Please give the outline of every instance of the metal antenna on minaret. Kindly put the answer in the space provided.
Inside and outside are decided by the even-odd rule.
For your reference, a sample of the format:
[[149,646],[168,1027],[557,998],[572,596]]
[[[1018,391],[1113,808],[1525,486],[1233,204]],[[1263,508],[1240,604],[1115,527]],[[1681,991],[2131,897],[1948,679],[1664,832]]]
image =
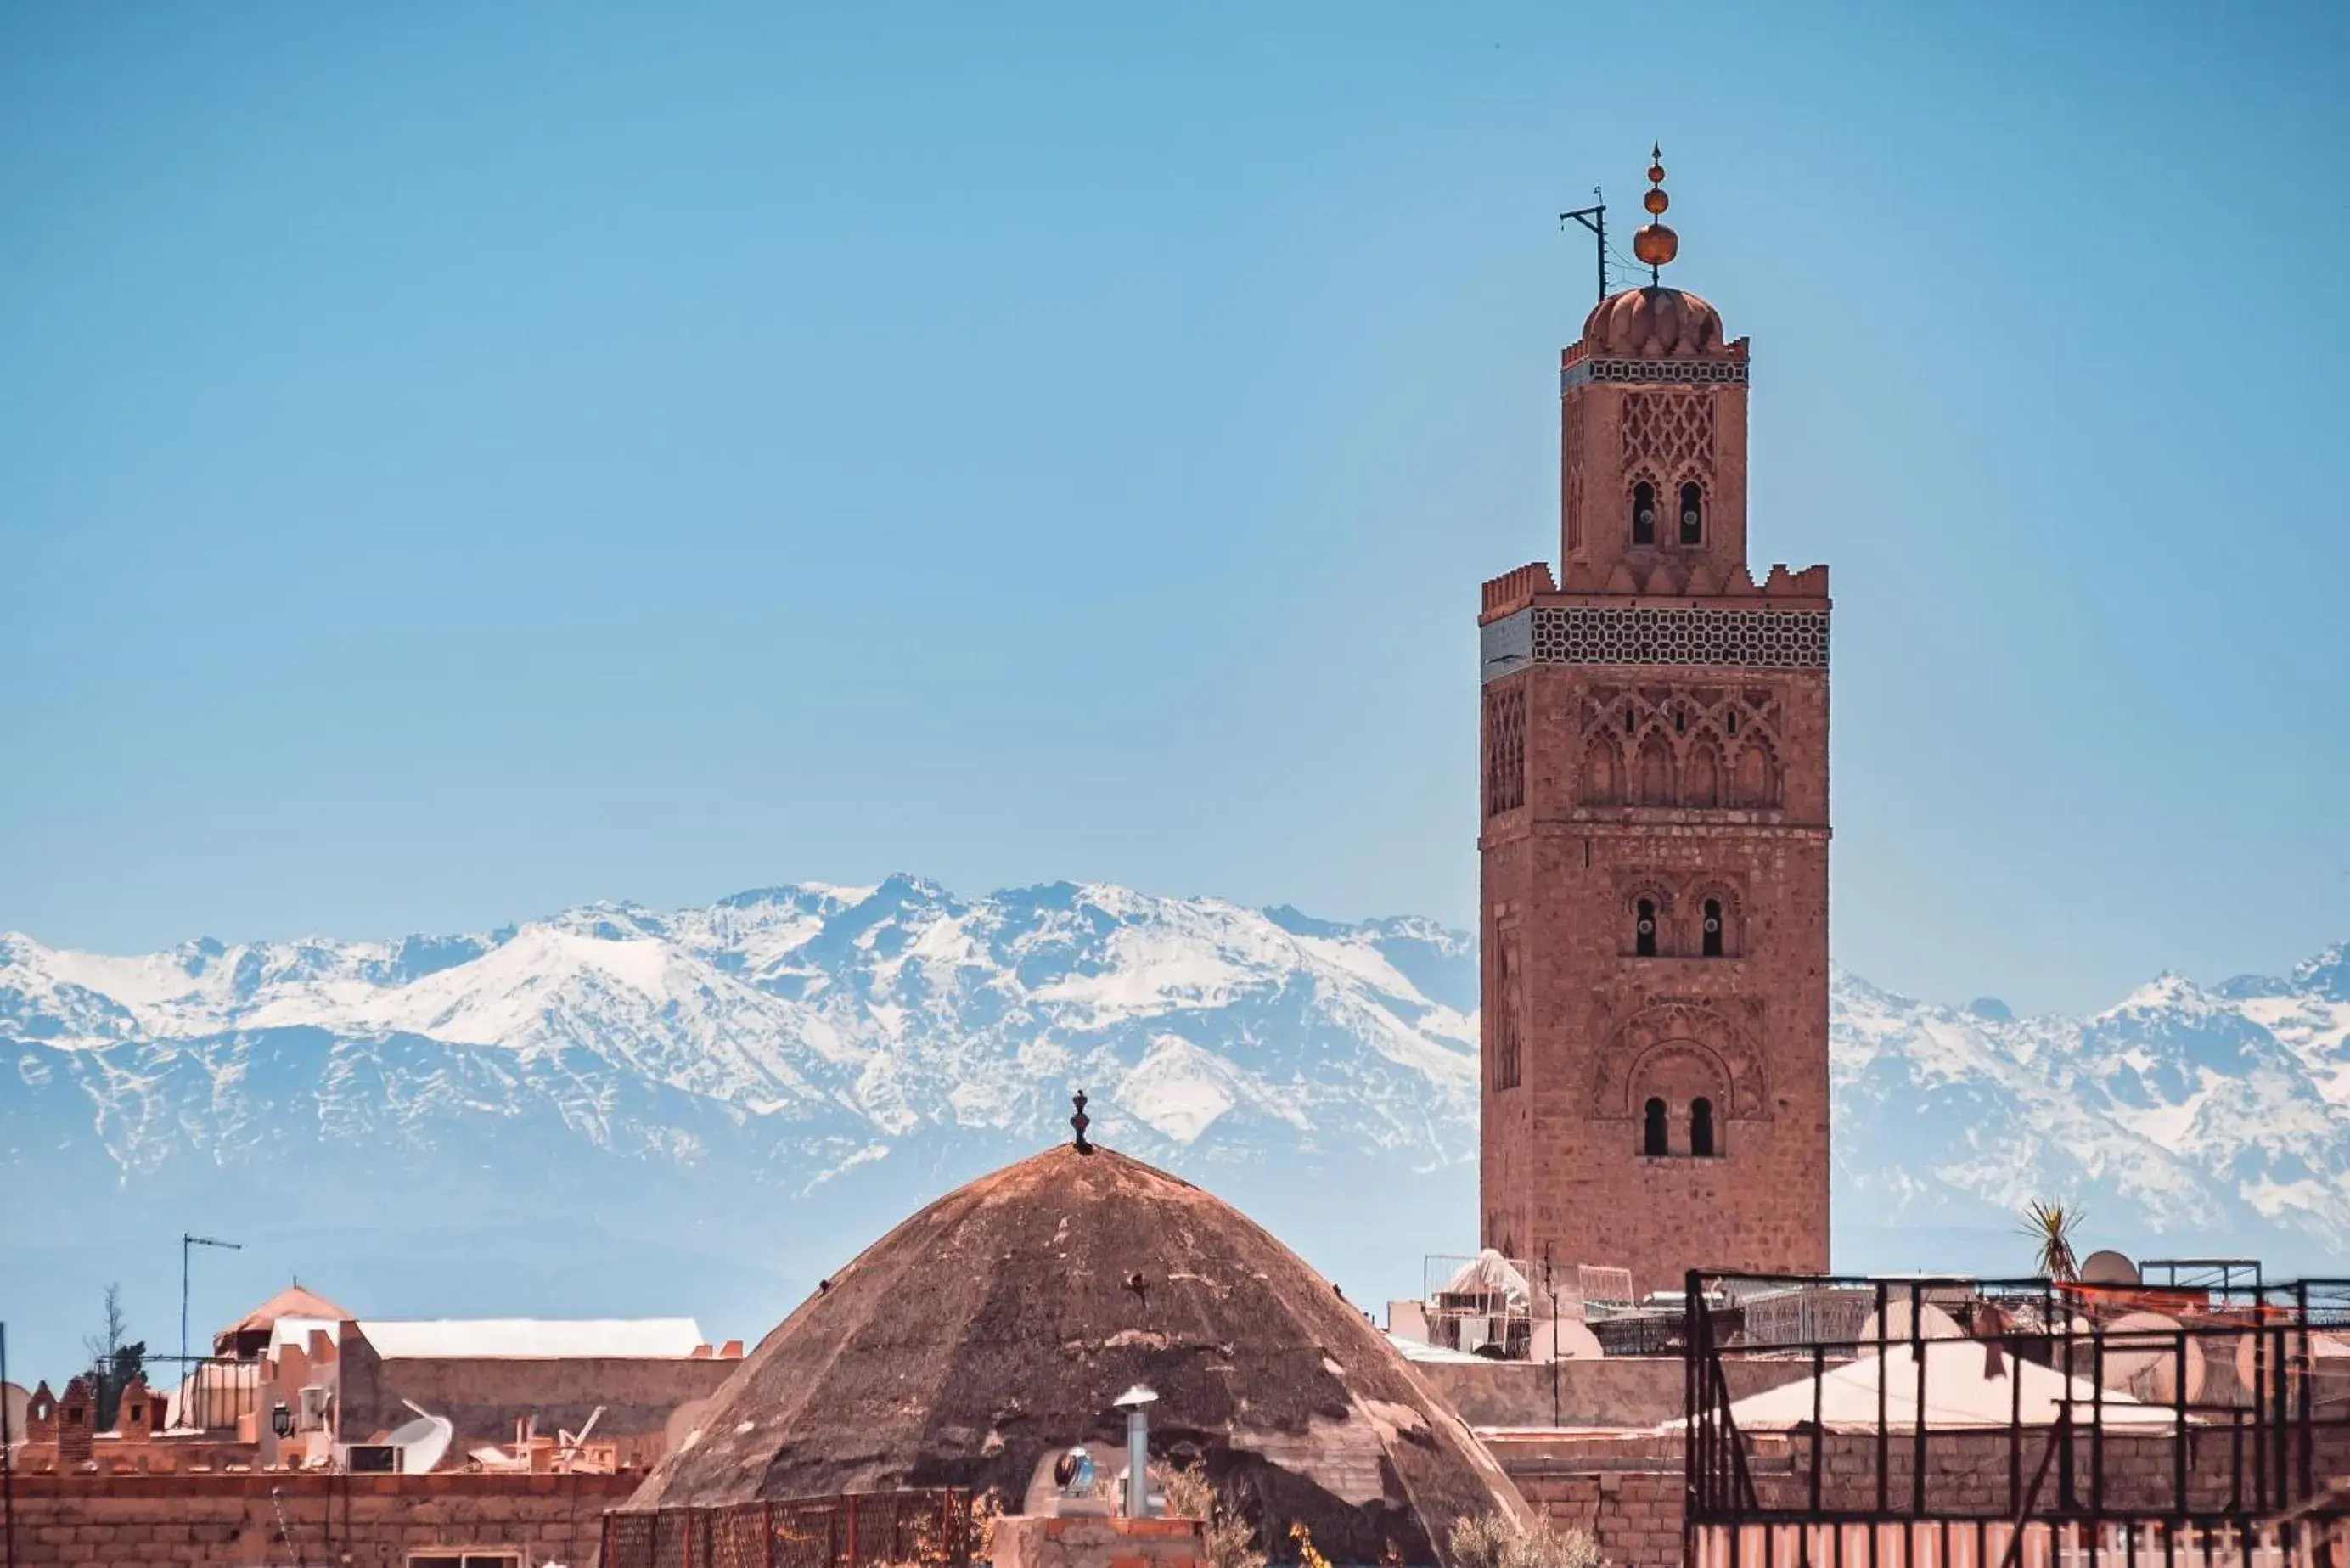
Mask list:
[[[1561,213],[1560,220],[1562,225],[1570,219],[1580,223],[1595,236],[1597,278],[1598,297],[1604,300],[1607,296],[1607,255],[1605,215],[1607,209],[1603,200],[1589,207]],[[1596,197],[1602,196],[1601,187],[1595,186],[1593,194]]]

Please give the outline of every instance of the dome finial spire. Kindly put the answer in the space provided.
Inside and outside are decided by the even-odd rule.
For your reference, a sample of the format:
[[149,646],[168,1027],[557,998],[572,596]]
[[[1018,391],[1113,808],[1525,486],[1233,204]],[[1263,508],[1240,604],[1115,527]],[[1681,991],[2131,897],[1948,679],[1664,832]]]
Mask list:
[[1660,284],[1660,267],[1675,259],[1678,253],[1678,236],[1674,230],[1661,223],[1661,216],[1669,207],[1669,198],[1662,186],[1667,172],[1661,163],[1660,143],[1652,143],[1651,163],[1646,174],[1652,187],[1643,196],[1643,204],[1652,221],[1639,229],[1634,236],[1634,253],[1640,262],[1650,265],[1652,287]]

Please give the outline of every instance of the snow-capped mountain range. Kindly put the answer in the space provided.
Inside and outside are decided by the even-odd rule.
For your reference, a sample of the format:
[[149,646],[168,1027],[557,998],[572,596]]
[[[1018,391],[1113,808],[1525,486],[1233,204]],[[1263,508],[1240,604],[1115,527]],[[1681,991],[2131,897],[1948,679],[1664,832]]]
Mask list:
[[[1417,1291],[1421,1254],[1474,1245],[1477,962],[1471,938],[1420,919],[1336,924],[1296,913],[1063,883],[968,898],[902,876],[873,888],[781,886],[675,912],[597,904],[479,936],[227,944],[207,940],[138,958],[94,956],[0,935],[0,1177],[19,1198],[0,1213],[0,1248],[69,1279],[142,1248],[176,1270],[178,1231],[243,1228],[249,1247],[380,1312],[537,1311],[699,1310],[755,1334],[821,1272],[949,1183],[1065,1136],[1071,1088],[1088,1090],[1095,1135],[1222,1191],[1365,1296]],[[2138,1252],[2264,1255],[2274,1268],[2341,1271],[2350,1250],[2350,968],[2339,945],[2278,979],[2243,978],[2209,991],[2168,975],[2095,1016],[2011,1019],[1991,1003],[1955,1012],[1835,978],[1833,1028],[1839,1266],[2020,1269],[2014,1215],[2027,1199],[2060,1195],[2085,1207],[2095,1241]],[[0,1315],[39,1316],[26,1292],[0,1287]]]

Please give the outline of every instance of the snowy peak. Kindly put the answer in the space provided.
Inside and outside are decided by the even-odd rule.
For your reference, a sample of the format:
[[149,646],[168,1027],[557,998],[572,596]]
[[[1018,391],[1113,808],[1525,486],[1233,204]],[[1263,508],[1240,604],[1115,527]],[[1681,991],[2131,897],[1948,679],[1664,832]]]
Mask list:
[[[423,1151],[456,1168],[502,1171],[523,1152],[561,1168],[571,1147],[739,1189],[804,1195],[888,1163],[894,1151],[1022,1147],[1061,1136],[1071,1088],[1087,1088],[1102,1135],[1168,1165],[1281,1176],[1305,1165],[1383,1173],[1331,1197],[1330,1223],[1380,1228],[1381,1183],[1406,1181],[1472,1216],[1478,1076],[1477,954],[1469,936],[1412,916],[1349,922],[1096,883],[1046,882],[970,898],[908,873],[868,887],[777,885],[681,910],[597,902],[487,932],[380,941],[197,942],[127,958],[53,950],[23,934],[0,940],[0,1162],[85,1144],[131,1190],[167,1173],[333,1157],[403,1165]],[[2330,1262],[2350,1250],[2350,1011],[2339,944],[2280,977],[2241,977],[2211,988],[2167,973],[2093,1015],[2015,1018],[1986,1002],[1960,1011],[1901,997],[1840,971],[1831,981],[1831,1043],[1841,1263],[1959,1266],[1949,1255],[1872,1254],[1867,1235],[2010,1234],[2017,1209],[2039,1196],[2084,1201],[2116,1244],[2178,1251],[2199,1243]]]

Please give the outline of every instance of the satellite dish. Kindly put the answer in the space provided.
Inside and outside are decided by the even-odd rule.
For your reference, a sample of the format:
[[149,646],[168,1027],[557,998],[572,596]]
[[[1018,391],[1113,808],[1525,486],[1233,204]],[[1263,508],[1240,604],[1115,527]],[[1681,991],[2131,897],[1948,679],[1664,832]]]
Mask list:
[[432,1416],[410,1400],[401,1402],[419,1417],[392,1430],[385,1439],[385,1446],[400,1450],[399,1471],[411,1474],[429,1472],[436,1467],[448,1449],[453,1436],[453,1423],[443,1417]]
[[1097,1476],[1097,1468],[1089,1453],[1082,1447],[1076,1447],[1060,1455],[1054,1463],[1053,1477],[1055,1483],[1066,1496],[1089,1496],[1093,1490]]
[[[2104,1385],[2151,1404],[2172,1405],[2179,1399],[2181,1324],[2173,1317],[2151,1312],[2130,1313],[2106,1325],[2102,1333]],[[2186,1402],[2192,1404],[2200,1397],[2206,1380],[2205,1359],[2200,1343],[2192,1334],[2186,1336],[2183,1362]]]
[[2141,1284],[2140,1273],[2134,1262],[2125,1255],[2113,1250],[2100,1250],[2090,1254],[2080,1265],[2076,1277],[2078,1282],[2090,1285],[2136,1287]]
[[1583,1323],[1571,1319],[1551,1319],[1536,1325],[1533,1338],[1533,1360],[1587,1360],[1603,1358],[1605,1351],[1593,1331]]
[[[2334,1335],[2286,1327],[2280,1333],[2269,1333],[2264,1368],[2255,1365],[2264,1357],[2258,1343],[2263,1335],[2257,1330],[2237,1334],[2233,1363],[2240,1388],[2249,1401],[2260,1373],[2265,1372],[2267,1381],[2264,1397],[2272,1398],[2278,1357],[2282,1356],[2289,1369],[2305,1344],[2310,1372],[2324,1387],[2350,1381],[2350,1341]],[[2320,1404],[2332,1404],[2341,1397],[2334,1392],[2320,1391],[2316,1397]]]
[[[1966,1337],[1953,1318],[1941,1308],[1929,1302],[1918,1303],[1916,1337],[1922,1339],[1957,1339]],[[1912,1338],[1911,1303],[1906,1294],[1889,1298],[1885,1308],[1881,1338],[1888,1344],[1905,1343]],[[1872,1311],[1864,1320],[1856,1336],[1862,1350],[1874,1345],[1880,1338],[1878,1314]]]

